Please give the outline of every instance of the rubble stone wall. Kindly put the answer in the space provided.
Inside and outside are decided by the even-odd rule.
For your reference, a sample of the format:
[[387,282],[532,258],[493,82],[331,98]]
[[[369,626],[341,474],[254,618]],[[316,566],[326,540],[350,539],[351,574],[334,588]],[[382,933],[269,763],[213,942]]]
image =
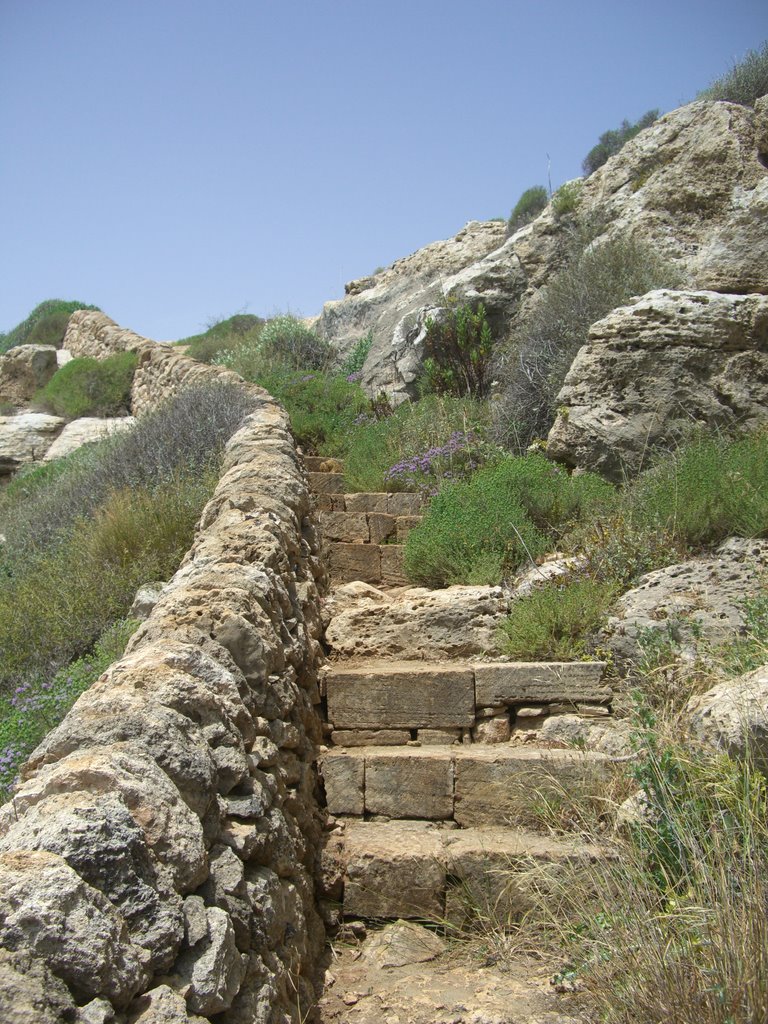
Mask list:
[[[326,582],[306,484],[283,408],[255,387],[257,407],[228,443],[221,479],[202,516],[193,546],[121,659],[98,680],[29,759],[12,802],[0,809],[0,1017],[4,1021],[100,1021],[122,1024],[214,1020],[226,1024],[303,1021],[315,998],[315,975],[325,939],[314,896],[314,861],[324,823],[316,795],[314,759],[320,736],[318,670],[321,656],[319,598]],[[197,363],[88,314],[76,314],[80,351],[103,356],[120,347],[136,347],[141,359],[137,392],[145,406],[200,375]]]

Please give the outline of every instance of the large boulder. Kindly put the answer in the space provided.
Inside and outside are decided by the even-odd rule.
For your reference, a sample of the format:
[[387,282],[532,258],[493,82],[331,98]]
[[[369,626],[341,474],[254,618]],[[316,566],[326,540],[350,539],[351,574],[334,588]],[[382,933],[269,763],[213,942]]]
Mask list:
[[44,455],[43,461],[51,461],[68,455],[85,444],[97,442],[116,433],[132,428],[135,423],[135,418],[130,416],[112,418],[84,417],[74,420],[67,424]]
[[768,541],[733,538],[722,544],[712,556],[699,557],[646,574],[637,585],[620,598],[605,630],[605,643],[621,664],[636,664],[643,656],[643,651],[668,647],[691,659],[703,653],[703,645],[722,643],[745,627],[744,601],[755,594],[768,568]]
[[691,733],[708,747],[725,751],[732,756],[743,756],[751,754],[762,771],[768,767],[768,663],[735,680],[721,682],[702,695],[692,699],[687,709]]
[[547,441],[547,454],[569,466],[594,470],[616,481],[640,471],[653,448],[673,446],[696,425],[753,428],[768,421],[768,296],[722,294],[711,291],[682,291],[656,290],[614,311],[591,327],[588,340],[576,356],[558,398],[560,409]]
[[19,407],[25,406],[39,389],[46,385],[58,368],[56,349],[52,346],[32,344],[14,347],[0,357],[0,402]]
[[[736,293],[768,291],[765,267],[765,183],[768,178],[765,162],[768,113],[759,102],[754,109],[724,102],[699,101],[672,111],[636,136],[590,177],[577,184],[579,219],[590,222],[599,242],[612,238],[633,238],[651,243],[659,253],[678,266],[694,287]],[[455,239],[428,246],[383,272],[348,285],[346,298],[325,304],[317,329],[344,356],[361,336],[371,330],[374,342],[363,370],[362,383],[371,393],[384,389],[397,399],[412,393],[421,364],[425,319],[446,306],[449,300],[483,302],[500,333],[523,325],[540,289],[562,265],[572,235],[573,217],[559,216],[550,204],[538,218],[506,240],[500,222],[470,223]]]
[[22,465],[41,460],[65,425],[65,420],[61,417],[40,413],[24,413],[14,416],[0,416],[0,476],[12,474]]

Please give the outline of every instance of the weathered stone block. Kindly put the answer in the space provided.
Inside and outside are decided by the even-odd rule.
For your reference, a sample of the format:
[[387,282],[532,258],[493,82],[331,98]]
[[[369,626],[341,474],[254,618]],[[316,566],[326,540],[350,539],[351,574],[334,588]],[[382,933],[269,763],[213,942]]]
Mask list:
[[438,857],[442,847],[439,834],[432,830],[405,826],[401,823],[383,824],[363,824],[347,828],[345,847],[346,867],[344,881],[344,911],[346,915],[368,918],[421,918],[439,921],[443,919],[446,872]]
[[398,544],[405,544],[410,531],[419,525],[422,520],[422,516],[401,516],[396,518],[397,527],[396,536]]
[[509,741],[511,734],[511,727],[508,714],[487,718],[478,722],[473,732],[473,738],[476,742],[490,744],[504,743]]
[[361,513],[330,511],[320,512],[319,519],[324,538],[332,542],[357,543],[368,543],[370,539],[369,527],[366,515]]
[[344,512],[346,509],[345,496],[342,494],[314,494],[312,497],[315,509],[318,513],[325,512]]
[[462,826],[487,825],[524,822],[531,814],[531,803],[545,799],[556,799],[560,793],[583,787],[591,779],[604,774],[604,756],[597,754],[555,750],[543,750],[509,747],[505,748],[475,746],[462,748],[456,759],[454,818]]
[[337,729],[416,728],[455,728],[474,725],[474,689],[471,669],[450,664],[435,664],[392,662],[352,668],[333,668],[326,679],[329,719]]
[[361,758],[339,753],[330,753],[323,756],[320,762],[320,771],[324,782],[328,809],[332,815],[364,815],[365,760]]
[[339,473],[315,472],[307,473],[309,485],[311,490],[318,494],[343,494],[345,489],[345,480],[343,474]]
[[418,729],[417,740],[425,746],[443,745],[451,745],[461,740],[461,729]]
[[476,703],[480,707],[490,707],[505,704],[554,701],[575,703],[583,701],[599,703],[609,703],[612,696],[611,689],[600,681],[605,667],[603,662],[541,663],[518,663],[475,664]]
[[377,493],[358,493],[345,495],[346,507],[348,511],[372,513],[372,512],[387,513],[387,502],[388,496],[386,492]]
[[381,581],[381,562],[380,549],[378,545],[363,544],[331,543],[330,548],[329,559],[330,575],[337,582],[361,581],[376,584]]
[[410,741],[411,735],[409,730],[372,730],[336,730],[332,733],[331,740],[335,746],[380,746],[405,745]]
[[419,494],[408,492],[389,493],[387,504],[387,512],[392,515],[399,516],[409,516],[418,515],[422,504],[422,500]]
[[389,544],[380,546],[381,556],[381,578],[382,584],[390,586],[401,586],[409,583],[408,578],[403,568],[403,561],[404,549],[402,545]]
[[451,758],[445,755],[432,755],[427,751],[412,749],[407,753],[365,752],[365,808],[367,813],[385,815],[396,818],[447,819],[453,817],[453,766]]
[[368,519],[371,543],[378,544],[382,544],[391,536],[396,532],[397,522],[396,518],[385,513],[377,512],[368,513]]

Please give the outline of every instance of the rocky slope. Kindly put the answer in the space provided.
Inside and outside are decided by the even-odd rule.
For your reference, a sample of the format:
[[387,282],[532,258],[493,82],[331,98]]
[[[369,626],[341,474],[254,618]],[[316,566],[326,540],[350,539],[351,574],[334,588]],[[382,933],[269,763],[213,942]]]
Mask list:
[[[682,294],[651,297],[604,320],[574,365],[562,398],[569,429],[560,421],[551,440],[555,457],[574,465],[608,469],[606,451],[614,448],[616,464],[636,469],[643,436],[648,444],[647,416],[636,418],[647,396],[635,394],[632,382],[640,375],[649,394],[656,394],[658,380],[674,380],[680,370],[685,381],[681,401],[665,397],[651,433],[663,442],[676,433],[679,419],[751,422],[764,416],[766,382],[764,302],[735,297],[768,293],[768,96],[751,108],[725,102],[698,101],[671,112],[646,129],[578,187],[578,218],[592,226],[595,247],[612,238],[641,239],[679,267],[691,290]],[[363,370],[362,383],[372,393],[385,389],[396,401],[413,394],[421,363],[424,322],[450,300],[483,302],[497,331],[503,338],[525,322],[541,290],[561,265],[574,221],[550,205],[536,220],[503,241],[503,225],[470,223],[455,239],[434,244],[396,263],[384,273],[349,283],[345,299],[325,304],[317,329],[344,355],[362,335],[372,332],[373,343]],[[613,373],[620,347],[627,380],[619,381]],[[741,338],[735,341],[729,322],[745,326]],[[744,309],[754,309],[753,323],[744,324]],[[697,298],[700,293],[720,292],[723,298]]]

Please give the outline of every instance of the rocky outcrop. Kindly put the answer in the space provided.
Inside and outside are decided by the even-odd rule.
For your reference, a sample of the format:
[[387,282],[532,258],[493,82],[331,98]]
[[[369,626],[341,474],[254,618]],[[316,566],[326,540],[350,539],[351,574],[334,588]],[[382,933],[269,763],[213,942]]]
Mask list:
[[109,436],[131,428],[135,422],[135,418],[130,416],[111,418],[83,417],[72,421],[65,426],[59,435],[47,450],[43,458],[45,462],[66,456],[70,454],[85,444],[97,442]]
[[65,419],[52,415],[28,412],[13,416],[0,416],[0,476],[12,474],[21,466],[43,459],[65,424]]
[[47,384],[58,368],[56,347],[32,344],[16,346],[0,357],[0,403],[6,403],[18,407],[23,407],[29,402],[38,390]]
[[[580,220],[590,222],[599,242],[612,237],[645,239],[689,276],[692,287],[734,293],[767,291],[765,265],[766,145],[766,107],[759,102],[754,110],[731,103],[699,101],[670,112],[626,144],[621,151],[580,185],[578,208]],[[452,267],[442,256],[447,242],[429,246],[377,276],[347,286],[347,298],[325,305],[318,329],[343,355],[369,329],[375,338],[361,378],[368,391],[387,390],[397,398],[411,393],[420,367],[424,319],[446,305],[446,298],[484,303],[500,332],[523,324],[537,292],[563,263],[573,219],[559,216],[551,205],[532,223],[504,241],[500,223],[470,224],[455,240],[460,257]]]
[[635,664],[643,656],[642,643],[651,651],[661,645],[671,647],[690,659],[700,654],[699,639],[711,644],[722,643],[744,627],[744,599],[757,591],[768,567],[768,541],[733,538],[721,544],[713,556],[696,558],[649,573],[642,578],[637,586],[623,595],[617,603],[615,615],[608,622],[605,639],[608,647],[621,664]]
[[690,730],[693,736],[710,748],[726,751],[731,757],[744,757],[750,754],[763,772],[768,766],[768,664],[735,680],[725,681],[712,688],[704,694],[691,700],[687,708]]
[[[40,1019],[111,1020],[117,1010],[133,1021],[226,1019],[231,1022],[293,1020],[315,1001],[314,974],[325,936],[314,901],[314,858],[324,824],[315,797],[314,753],[320,736],[317,671],[320,655],[319,591],[326,585],[305,482],[283,410],[259,388],[250,389],[257,406],[228,444],[221,481],[204,511],[193,547],[118,661],[87,692],[29,759],[11,803],[0,810],[0,944],[14,959],[0,960],[0,980],[23,1000],[40,1006]],[[137,344],[145,406],[199,376],[197,364],[142,339]],[[114,336],[101,322],[93,346],[104,356],[103,338]],[[80,318],[82,347],[91,345]]]
[[385,390],[396,397],[404,397],[412,388],[421,366],[421,346],[424,336],[424,324],[430,310],[443,305],[442,283],[458,271],[476,262],[500,245],[504,241],[505,225],[501,222],[469,222],[454,238],[433,243],[398,261],[381,273],[346,284],[346,299],[326,303],[316,325],[320,334],[331,342],[342,359],[367,332],[372,332],[373,343],[365,364],[363,383],[373,392]]
[[753,428],[768,420],[768,296],[722,294],[710,291],[676,291],[658,290],[616,310],[590,328],[588,343],[578,352],[558,398],[560,409],[547,441],[547,454],[567,465],[594,470],[617,481],[642,469],[657,446],[671,447],[696,426]]

